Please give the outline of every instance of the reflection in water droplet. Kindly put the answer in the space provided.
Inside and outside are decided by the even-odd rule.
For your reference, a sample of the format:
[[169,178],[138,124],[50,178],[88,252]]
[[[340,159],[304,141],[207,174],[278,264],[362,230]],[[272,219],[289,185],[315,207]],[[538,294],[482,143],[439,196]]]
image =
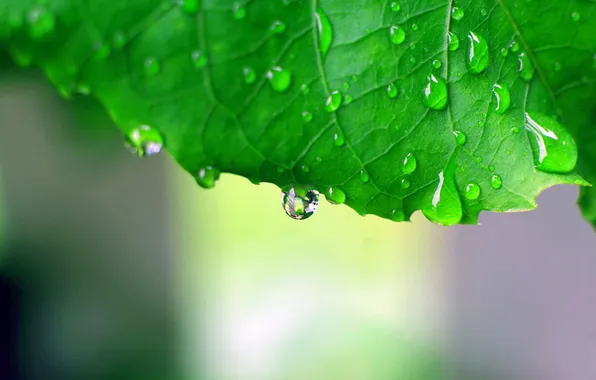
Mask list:
[[332,113],[330,112],[334,112],[338,110],[342,103],[342,94],[338,91],[336,90],[331,93],[327,99],[325,106],[326,111]]
[[154,57],[149,57],[145,59],[144,64],[144,69],[145,75],[150,76],[156,75],[160,70],[161,69],[159,61]]
[[448,37],[448,50],[451,51],[456,51],[459,47],[460,42],[459,39],[455,33],[449,32]]
[[461,219],[463,214],[461,202],[454,182],[449,174],[446,175],[440,171],[439,176],[438,184],[430,203],[422,208],[423,214],[432,222],[443,225],[452,225],[458,223]]
[[454,136],[457,144],[461,146],[465,145],[467,141],[467,137],[464,132],[463,132],[459,130],[452,131]]
[[283,191],[281,200],[284,211],[291,218],[297,220],[304,220],[313,215],[316,211],[318,206],[319,194],[317,191],[313,190],[308,191],[298,190],[292,188],[288,191]]
[[45,36],[53,31],[55,26],[55,19],[54,14],[43,5],[34,5],[27,11],[26,18],[27,23],[28,27],[29,37],[36,39],[41,38]]
[[408,153],[404,159],[403,161],[402,168],[404,173],[406,174],[410,174],[414,172],[416,170],[417,166],[417,161],[415,157],[412,153]]
[[211,166],[206,166],[201,168],[195,178],[196,182],[202,187],[206,189],[210,189],[214,187],[219,179],[220,175],[220,171],[218,169]]
[[331,203],[336,205],[345,203],[346,199],[346,195],[344,191],[338,187],[330,187],[325,194],[327,200]]
[[321,52],[323,58],[325,57],[332,43],[333,37],[333,30],[329,19],[324,11],[321,8],[317,9],[315,16],[316,20],[319,39],[319,49]]
[[495,174],[491,176],[489,181],[492,188],[496,190],[500,189],[502,186],[502,180],[500,176],[496,174]]
[[399,91],[396,85],[392,83],[387,87],[387,93],[389,98],[396,98],[398,95]]
[[163,147],[163,138],[157,130],[147,125],[143,125],[128,132],[125,137],[125,144],[130,152],[140,157],[146,157],[155,155],[159,153]]
[[284,22],[277,20],[273,22],[269,29],[273,34],[280,34],[284,32],[286,28],[286,24]]
[[237,2],[233,4],[233,8],[232,9],[234,18],[238,20],[245,18],[246,14],[246,9],[244,5],[238,2]]
[[488,45],[485,38],[481,35],[471,32],[468,34],[469,42],[470,42],[467,63],[468,67],[472,73],[476,74],[480,73],[485,70],[488,64],[489,60],[489,52]]
[[191,53],[191,59],[193,63],[195,68],[198,69],[202,68],[206,66],[208,62],[208,59],[206,55],[200,50],[196,50]]
[[343,132],[338,128],[334,134],[333,138],[335,146],[340,147],[344,145],[345,143],[345,138]]
[[282,68],[278,66],[273,66],[267,73],[267,77],[273,89],[278,92],[285,92],[289,87],[291,83],[292,77],[291,72]]
[[389,30],[390,32],[390,39],[393,44],[397,44],[398,45],[403,43],[405,39],[406,35],[404,29],[400,26],[391,26]]
[[394,12],[399,12],[401,8],[399,3],[395,2],[392,2],[391,5],[391,10]]
[[532,114],[526,113],[525,127],[533,138],[530,139],[534,155],[534,161],[537,169],[545,172],[554,173],[567,173],[574,170],[577,160],[577,146],[570,133],[555,120],[543,114],[534,111]]
[[464,16],[464,12],[461,8],[457,7],[453,7],[452,10],[452,18],[457,21],[461,20]]
[[304,111],[302,114],[302,118],[304,122],[308,123],[308,122],[312,121],[313,117],[312,113],[308,112],[309,111]]
[[519,67],[518,71],[520,75],[521,78],[526,81],[530,81],[533,78],[534,70],[533,66],[530,60],[525,53],[520,53],[518,57],[519,65]]
[[510,93],[508,85],[504,84],[495,84],[493,87],[493,92],[495,96],[496,102],[496,110],[499,114],[503,114],[509,109],[511,102]]
[[370,178],[368,173],[365,168],[360,171],[360,180],[364,183],[365,183],[369,182]]
[[244,67],[242,70],[244,81],[247,84],[251,84],[255,82],[256,80],[256,73],[254,69],[250,67]]
[[471,182],[465,187],[464,194],[465,197],[470,200],[475,200],[479,198],[481,191],[481,190],[478,184]]
[[425,88],[424,93],[424,104],[428,107],[435,110],[443,110],[447,105],[448,99],[447,86],[445,81],[441,78],[437,78],[432,74],[427,78],[428,82]]

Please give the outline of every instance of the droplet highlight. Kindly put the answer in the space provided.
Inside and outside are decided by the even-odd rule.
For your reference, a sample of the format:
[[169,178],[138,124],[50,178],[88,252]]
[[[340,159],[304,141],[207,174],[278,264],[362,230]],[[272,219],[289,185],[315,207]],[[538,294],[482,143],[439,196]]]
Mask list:
[[149,57],[145,59],[144,64],[144,69],[145,75],[149,76],[153,76],[157,74],[158,74],[161,69],[161,67],[159,61],[154,57]]
[[456,143],[461,146],[465,145],[467,141],[467,137],[464,132],[463,132],[459,130],[454,130],[453,133]]
[[389,98],[393,99],[397,97],[399,93],[399,90],[396,85],[392,83],[393,84],[389,84],[387,88],[387,94]]
[[34,39],[38,39],[43,37],[47,35],[53,31],[55,26],[55,19],[54,14],[43,5],[35,5],[29,9],[26,14],[26,20],[28,28],[29,36]]
[[256,73],[254,69],[250,67],[244,67],[242,70],[243,77],[246,84],[251,84],[255,82],[256,80]]
[[206,66],[208,62],[208,59],[204,52],[200,50],[196,50],[191,53],[191,59],[195,68],[200,69]]
[[436,188],[429,203],[422,208],[422,211],[426,218],[434,223],[444,225],[452,225],[457,223],[461,220],[463,213],[461,201],[453,179],[448,173],[446,176],[444,172],[440,172],[438,176],[438,183]]

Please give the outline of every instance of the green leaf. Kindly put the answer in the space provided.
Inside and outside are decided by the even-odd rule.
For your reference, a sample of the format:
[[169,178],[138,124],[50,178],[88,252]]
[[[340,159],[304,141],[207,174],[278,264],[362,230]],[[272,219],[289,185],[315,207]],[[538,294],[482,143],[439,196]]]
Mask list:
[[136,137],[150,135],[147,126],[159,131],[170,154],[204,186],[212,187],[220,171],[240,174],[254,182],[267,181],[278,185],[317,189],[337,203],[343,201],[358,212],[402,221],[419,209],[431,220],[439,224],[475,223],[480,211],[520,211],[534,208],[537,193],[556,184],[586,184],[572,169],[578,156],[574,143],[562,125],[572,131],[580,147],[579,174],[596,181],[596,149],[593,137],[595,92],[596,4],[592,1],[562,1],[502,0],[494,1],[404,0],[397,2],[374,0],[183,0],[178,2],[151,0],[110,1],[98,0],[0,0],[0,37],[19,65],[39,65],[66,98],[78,91],[96,96],[129,137],[137,154],[146,148]]

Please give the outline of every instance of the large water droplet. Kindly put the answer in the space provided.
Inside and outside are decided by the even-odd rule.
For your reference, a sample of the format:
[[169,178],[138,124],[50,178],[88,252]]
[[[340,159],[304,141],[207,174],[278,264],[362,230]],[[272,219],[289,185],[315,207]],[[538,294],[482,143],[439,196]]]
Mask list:
[[338,110],[342,103],[342,95],[339,91],[335,90],[328,97],[325,106],[326,111],[332,113],[330,112],[334,112]]
[[244,81],[247,84],[251,84],[255,82],[256,80],[256,73],[254,69],[250,67],[244,67],[242,70]]
[[495,174],[491,176],[489,180],[491,187],[496,190],[500,189],[502,186],[502,180],[500,176],[496,174]]
[[408,153],[404,159],[402,165],[403,172],[406,174],[410,174],[414,172],[416,170],[417,166],[417,161],[415,157],[412,153]]
[[463,18],[465,13],[464,13],[463,9],[462,9],[458,7],[454,7],[453,6],[451,16],[452,14],[452,19],[459,21]]
[[202,187],[206,189],[210,189],[214,187],[219,179],[220,175],[220,170],[212,166],[206,166],[201,168],[195,178],[196,182]]
[[267,77],[273,89],[278,92],[285,92],[289,87],[291,83],[292,77],[291,72],[282,68],[278,66],[273,66],[267,73]]
[[424,104],[428,107],[435,110],[442,110],[447,106],[448,98],[447,86],[445,80],[441,78],[437,78],[432,74],[427,78],[428,82],[425,88],[424,93]]
[[519,64],[519,68],[518,71],[521,78],[526,81],[530,81],[533,78],[534,70],[531,60],[529,59],[525,53],[520,53],[518,57]]
[[462,209],[462,205],[453,179],[442,172],[439,175],[439,182],[431,200],[430,204],[422,208],[423,214],[432,222],[443,225],[452,225],[458,223],[461,219],[463,214]]
[[125,143],[129,151],[139,157],[146,157],[158,154],[163,149],[163,138],[157,130],[147,125],[143,125],[128,132],[125,137]]
[[54,14],[43,5],[35,5],[28,10],[26,15],[26,19],[28,26],[29,35],[35,39],[41,38],[50,33],[54,30],[55,24],[55,19]]
[[208,64],[208,59],[206,55],[200,50],[196,50],[191,53],[191,59],[193,63],[195,68],[199,69],[204,67]]
[[398,87],[394,84],[392,82],[387,88],[387,94],[389,98],[393,98],[392,99],[397,97],[399,93],[399,91]]
[[305,220],[314,214],[317,210],[319,198],[319,193],[314,190],[304,191],[306,190],[297,190],[292,188],[288,191],[283,191],[281,200],[283,209],[290,218],[297,220]]
[[346,199],[346,195],[344,191],[338,187],[330,187],[325,194],[327,200],[331,203],[336,205],[345,203]]
[[464,190],[464,195],[467,199],[471,200],[475,200],[479,198],[481,191],[481,190],[478,184],[472,182],[468,184],[467,184]]
[[160,70],[161,69],[159,61],[154,57],[149,57],[145,59],[144,64],[144,69],[145,75],[150,76],[156,75]]
[[533,138],[530,139],[534,155],[535,166],[539,170],[551,173],[567,173],[574,170],[577,160],[577,146],[570,133],[555,120],[543,114],[536,112],[532,112],[532,114],[526,113],[525,123],[525,127]]
[[467,141],[467,137],[464,132],[463,132],[459,130],[452,131],[454,136],[457,144],[461,146],[465,145]]
[[480,73],[485,70],[488,64],[489,60],[489,52],[488,45],[484,37],[471,31],[468,35],[469,41],[470,43],[467,63],[468,67],[472,73],[476,74]]
[[404,28],[400,26],[391,26],[389,30],[390,35],[390,39],[393,44],[397,44],[398,45],[404,42],[406,36]]
[[188,13],[195,13],[198,11],[199,7],[199,0],[181,0],[181,6],[182,10]]
[[316,20],[319,39],[319,49],[324,59],[332,43],[333,37],[333,30],[329,19],[324,11],[320,8],[315,12]]
[[448,50],[451,51],[456,51],[459,47],[460,42],[459,39],[455,33],[449,32],[448,37]]
[[508,85],[504,84],[495,84],[493,87],[493,92],[495,96],[496,102],[496,110],[499,114],[503,114],[509,109],[511,102],[510,93]]

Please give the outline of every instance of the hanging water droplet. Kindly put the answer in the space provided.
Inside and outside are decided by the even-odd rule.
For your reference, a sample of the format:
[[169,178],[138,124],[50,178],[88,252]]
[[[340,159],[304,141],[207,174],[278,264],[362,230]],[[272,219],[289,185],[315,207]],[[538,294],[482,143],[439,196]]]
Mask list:
[[216,168],[212,166],[205,166],[199,170],[197,175],[195,178],[196,182],[202,187],[206,189],[210,189],[214,187],[219,179],[220,175],[220,171]]
[[489,180],[490,184],[493,189],[498,190],[502,187],[502,180],[500,176],[496,174],[495,174],[491,176]]
[[312,122],[313,117],[312,113],[308,112],[309,111],[304,111],[302,114],[302,118],[304,122],[309,123],[311,120]]
[[401,188],[405,190],[405,189],[409,189],[411,185],[411,182],[409,178],[407,177],[405,177],[400,180],[400,184]]
[[281,200],[284,211],[291,218],[297,220],[305,220],[314,214],[317,210],[319,198],[319,193],[315,190],[311,190],[307,191],[292,188],[288,191],[283,191]]
[[274,66],[268,71],[266,75],[269,80],[271,86],[275,91],[280,92],[285,92],[290,86],[292,78],[291,72],[282,68],[278,66]]
[[472,73],[476,74],[480,73],[485,70],[488,64],[489,60],[489,52],[488,45],[485,38],[481,35],[470,32],[468,36],[470,43],[467,63],[468,67]]
[[457,144],[461,146],[465,145],[467,141],[467,137],[464,132],[463,132],[459,130],[452,131],[454,136]]
[[401,222],[405,220],[405,213],[401,210],[393,209],[390,215],[390,219],[395,222]]
[[318,8],[315,14],[317,26],[319,41],[319,49],[324,59],[332,43],[333,37],[333,31],[332,26],[325,12],[320,8]]
[[389,31],[390,33],[390,39],[393,44],[397,44],[397,45],[401,44],[405,41],[406,33],[405,35],[405,30],[400,26],[391,26]]
[[448,98],[447,86],[445,81],[441,78],[437,78],[432,74],[427,78],[428,82],[425,88],[424,93],[424,104],[428,107],[435,110],[443,110],[447,106]]
[[570,133],[555,120],[543,114],[534,111],[532,114],[526,113],[525,123],[525,127],[533,138],[530,139],[534,155],[535,166],[539,170],[551,173],[567,173],[574,170],[577,160],[577,146]]
[[208,62],[208,59],[206,55],[200,50],[196,50],[191,53],[191,59],[196,69],[200,69],[206,66]]
[[396,85],[392,83],[393,84],[389,84],[387,88],[387,93],[388,97],[392,99],[397,97],[399,93],[399,90]]
[[242,70],[244,81],[247,84],[251,84],[255,82],[256,80],[256,73],[254,69],[250,67],[244,67]]
[[234,18],[238,20],[242,19],[246,17],[246,9],[244,5],[238,2],[236,2],[235,4],[234,2],[232,9]]
[[342,95],[339,91],[335,90],[328,97],[325,106],[326,111],[330,113],[338,110],[342,103]]
[[340,147],[344,145],[345,143],[345,138],[343,133],[341,129],[338,128],[334,134],[333,138],[335,146]]
[[510,107],[511,102],[510,93],[508,85],[504,84],[495,84],[493,87],[493,92],[495,96],[496,102],[496,111],[500,114],[504,114]]
[[27,23],[28,27],[28,31],[31,38],[36,39],[42,38],[53,31],[55,26],[55,19],[54,14],[43,5],[34,5],[27,11],[26,18]]
[[448,50],[451,51],[456,51],[459,47],[460,42],[459,39],[455,33],[449,32],[448,37]]
[[464,190],[464,195],[467,199],[471,200],[475,200],[479,198],[481,191],[481,190],[478,184],[472,182],[467,185],[466,186]]
[[367,173],[366,169],[362,169],[360,172],[360,180],[364,183],[368,183],[370,179],[368,172]]
[[458,7],[453,7],[451,12],[452,18],[453,19],[457,21],[460,21],[464,16],[464,10]]
[[198,11],[199,7],[199,0],[181,0],[180,4],[183,11],[189,13],[195,13]]
[[163,147],[163,138],[157,130],[147,125],[141,125],[141,126],[133,129],[128,132],[125,137],[125,144],[130,152],[140,157],[144,157],[153,156],[159,153]]
[[432,222],[443,225],[452,225],[458,223],[461,219],[463,214],[461,202],[454,182],[452,178],[449,174],[446,175],[440,171],[438,184],[431,200],[430,204],[425,205],[422,209],[423,214]]
[[401,8],[399,3],[395,2],[392,2],[391,5],[391,10],[394,12],[399,12]]
[[436,60],[436,59],[432,61],[432,66],[436,69],[437,69],[441,68],[442,64],[440,60]]
[[518,59],[519,63],[519,67],[518,71],[521,78],[526,81],[528,82],[533,78],[534,70],[533,66],[530,60],[525,53],[523,53],[523,52],[519,54]]
[[576,22],[580,20],[581,18],[581,14],[579,12],[575,11],[571,13],[571,16],[572,20]]
[[326,193],[325,194],[326,199],[332,204],[336,205],[345,203],[346,199],[346,195],[344,191],[338,187],[329,187]]
[[404,159],[402,165],[403,172],[406,174],[410,174],[414,172],[416,170],[417,166],[417,161],[415,157],[412,153],[408,153]]
[[149,76],[153,76],[159,73],[160,69],[161,69],[159,61],[154,57],[149,57],[145,59],[144,64],[144,69],[145,75]]
[[279,20],[277,20],[273,22],[269,29],[273,34],[279,34],[283,33],[286,29],[286,24],[283,22]]

